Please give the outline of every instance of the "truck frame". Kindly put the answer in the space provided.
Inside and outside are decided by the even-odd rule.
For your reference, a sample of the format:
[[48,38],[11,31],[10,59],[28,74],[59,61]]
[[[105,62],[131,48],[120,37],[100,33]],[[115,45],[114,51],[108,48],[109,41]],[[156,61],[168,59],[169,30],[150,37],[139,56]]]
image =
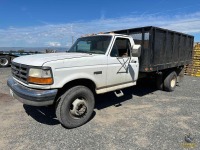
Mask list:
[[175,71],[178,76],[176,81],[181,82],[184,75],[184,66],[192,62],[192,55],[194,39],[194,36],[170,30],[152,26],[146,26],[148,27],[143,27],[127,29],[121,30],[111,31],[112,33],[129,35],[133,38],[135,43],[141,45],[141,55],[139,61],[140,66],[139,71],[139,78],[148,77],[154,77],[156,80],[156,85],[158,89],[163,90],[163,86],[164,80],[169,73]]

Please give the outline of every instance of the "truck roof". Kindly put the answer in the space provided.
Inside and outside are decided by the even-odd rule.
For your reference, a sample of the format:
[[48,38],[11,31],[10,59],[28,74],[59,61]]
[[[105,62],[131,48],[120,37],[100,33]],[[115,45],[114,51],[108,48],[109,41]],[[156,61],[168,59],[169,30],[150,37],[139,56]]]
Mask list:
[[130,35],[123,34],[119,34],[111,32],[109,33],[103,33],[93,34],[89,34],[81,37],[85,37],[96,36],[120,36],[127,37]]

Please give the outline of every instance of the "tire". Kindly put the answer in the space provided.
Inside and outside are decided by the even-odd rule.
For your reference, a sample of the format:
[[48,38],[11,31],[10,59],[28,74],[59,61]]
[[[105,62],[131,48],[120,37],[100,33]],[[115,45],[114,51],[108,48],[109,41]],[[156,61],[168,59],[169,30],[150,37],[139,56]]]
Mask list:
[[163,75],[161,74],[162,75],[157,75],[156,78],[156,88],[159,90],[163,90]]
[[170,73],[169,73],[164,80],[164,90],[170,92],[175,90],[177,82],[177,75],[175,71],[174,71]]
[[94,96],[90,89],[84,86],[75,86],[68,90],[60,97],[56,107],[56,115],[61,124],[65,127],[69,129],[78,127],[84,124],[91,118],[93,111],[95,103]]
[[7,56],[0,56],[0,67],[8,67],[10,64],[10,58]]

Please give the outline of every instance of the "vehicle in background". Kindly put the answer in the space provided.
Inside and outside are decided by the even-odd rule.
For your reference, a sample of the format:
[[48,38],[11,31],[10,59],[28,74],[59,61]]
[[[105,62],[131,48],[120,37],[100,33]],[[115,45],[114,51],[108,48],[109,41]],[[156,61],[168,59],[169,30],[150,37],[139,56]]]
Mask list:
[[11,61],[15,58],[21,56],[36,54],[41,53],[39,52],[25,52],[11,51],[0,51],[0,67],[6,67],[10,66]]
[[20,56],[31,55],[35,54],[50,53],[56,53],[56,50],[49,49],[45,49],[45,52],[41,52],[37,51],[33,52],[29,51],[31,52],[25,52],[24,50],[20,51],[21,50],[17,51],[0,51],[0,67],[6,67],[10,66],[11,61],[15,58]]

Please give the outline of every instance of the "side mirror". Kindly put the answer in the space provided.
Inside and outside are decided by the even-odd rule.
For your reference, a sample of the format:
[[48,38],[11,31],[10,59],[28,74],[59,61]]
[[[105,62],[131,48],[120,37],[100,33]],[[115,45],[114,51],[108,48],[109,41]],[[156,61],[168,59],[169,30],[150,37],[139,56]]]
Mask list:
[[133,45],[132,50],[132,56],[135,57],[140,57],[141,53],[141,45]]

